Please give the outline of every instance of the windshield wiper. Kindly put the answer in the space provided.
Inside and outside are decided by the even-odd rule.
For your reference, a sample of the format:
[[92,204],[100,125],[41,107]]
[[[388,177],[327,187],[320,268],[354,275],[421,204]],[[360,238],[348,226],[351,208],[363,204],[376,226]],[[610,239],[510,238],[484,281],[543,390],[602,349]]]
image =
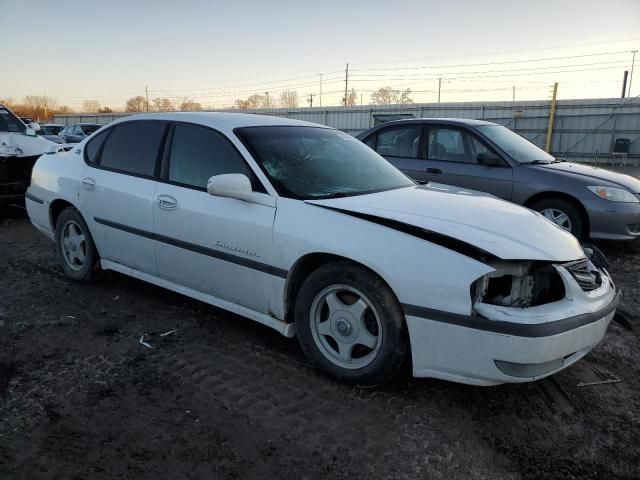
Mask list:
[[329,194],[316,197],[315,199],[331,199],[342,198],[350,196],[352,196],[358,193],[359,192],[348,192],[342,191],[340,192],[336,192]]
[[538,165],[554,163],[552,161],[544,160],[534,160],[529,162],[525,162],[522,164],[529,165]]

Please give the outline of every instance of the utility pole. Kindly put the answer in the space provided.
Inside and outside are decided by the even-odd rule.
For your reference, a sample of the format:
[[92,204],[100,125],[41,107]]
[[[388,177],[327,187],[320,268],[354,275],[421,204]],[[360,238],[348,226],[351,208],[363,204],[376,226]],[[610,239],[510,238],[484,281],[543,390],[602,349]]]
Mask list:
[[512,88],[512,102],[515,102],[515,95],[516,89],[515,84]]
[[363,95],[361,92],[361,107],[363,104]]
[[629,79],[628,95],[626,96],[631,97],[631,84],[633,76],[635,60],[635,56],[638,50],[635,50],[631,52],[633,54],[632,61],[631,71]]
[[553,92],[551,105],[549,117],[549,122],[546,141],[545,144],[545,152],[550,153],[552,142],[552,137],[554,122],[557,98],[558,82],[555,82],[553,88]]
[[266,99],[265,108],[270,108],[269,105],[270,105],[269,102],[269,93],[267,90],[265,93]]
[[312,106],[313,108],[313,100],[314,94],[312,93],[309,94],[308,102],[311,108]]
[[322,104],[322,74],[320,74],[320,81],[319,98],[319,105],[321,108]]
[[438,81],[438,103],[440,103],[441,99],[441,88],[442,78],[439,78]]
[[146,106],[146,112],[149,112],[149,99],[148,90],[148,86],[145,86]]
[[627,85],[628,73],[629,73],[626,69],[623,74],[623,80],[621,98],[623,99],[625,98],[625,94],[627,89]]
[[346,63],[345,76],[345,89],[344,104],[345,108],[347,105],[348,85],[348,62]]

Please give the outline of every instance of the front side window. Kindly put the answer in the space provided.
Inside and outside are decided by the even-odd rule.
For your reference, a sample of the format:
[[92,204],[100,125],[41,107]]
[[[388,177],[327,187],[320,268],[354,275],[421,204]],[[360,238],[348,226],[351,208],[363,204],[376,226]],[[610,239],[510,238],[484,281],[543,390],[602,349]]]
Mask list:
[[476,162],[470,143],[468,136],[460,130],[446,127],[433,127],[429,129],[428,156],[429,160],[450,161],[455,162],[472,163]]
[[221,134],[205,127],[183,124],[176,124],[171,144],[168,175],[168,179],[173,182],[199,188],[205,189],[209,178],[215,175],[234,173],[240,173],[252,178],[251,173],[244,160],[227,139]]
[[515,161],[521,164],[532,163],[532,162],[549,163],[555,161],[555,158],[521,136],[505,127],[500,125],[480,125],[475,127],[477,131],[483,134],[492,141],[505,152]]
[[378,133],[377,138],[376,150],[380,155],[396,157],[418,158],[419,147],[420,141],[421,127],[417,126],[410,126],[408,127],[396,127],[383,130]]
[[246,146],[280,195],[291,198],[302,199],[316,199],[358,195],[416,185],[382,157],[352,136],[336,130],[317,127],[273,126],[271,127],[250,127],[235,129],[236,133]]
[[46,134],[53,135],[58,135],[61,131],[63,127],[55,125],[52,125],[45,127],[45,129],[48,133]]
[[92,134],[101,128],[101,126],[97,125],[81,125],[83,126],[79,126],[80,130],[80,133],[86,135],[84,136],[88,136]]
[[105,143],[100,160],[100,166],[106,168],[128,173],[150,177],[154,175],[156,163],[159,155],[160,148],[166,128],[166,124],[161,122],[143,121],[134,121],[115,126]]

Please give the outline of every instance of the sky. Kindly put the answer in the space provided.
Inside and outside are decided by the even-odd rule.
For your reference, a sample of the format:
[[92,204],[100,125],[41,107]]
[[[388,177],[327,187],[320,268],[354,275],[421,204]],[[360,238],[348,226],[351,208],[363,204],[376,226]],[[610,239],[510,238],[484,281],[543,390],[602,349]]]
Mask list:
[[[149,92],[150,98],[165,96],[172,99],[187,97],[213,108],[231,106],[237,98],[268,92],[276,99],[283,89],[297,89],[301,105],[311,92],[317,107],[322,73],[323,105],[337,105],[344,92],[345,64],[349,63],[349,90],[355,87],[359,102],[369,103],[372,91],[383,86],[411,90],[414,102],[436,102],[439,89],[442,102],[506,100],[517,99],[549,99],[552,82],[559,81],[558,98],[620,97],[623,71],[631,69],[632,51],[640,49],[640,0],[578,1],[516,0],[378,1],[305,1],[136,0],[82,1],[0,0],[0,97],[20,102],[25,95],[46,95],[79,110],[84,100],[96,100],[113,109],[123,109],[126,99]],[[631,95],[640,95],[640,73],[637,67]]]

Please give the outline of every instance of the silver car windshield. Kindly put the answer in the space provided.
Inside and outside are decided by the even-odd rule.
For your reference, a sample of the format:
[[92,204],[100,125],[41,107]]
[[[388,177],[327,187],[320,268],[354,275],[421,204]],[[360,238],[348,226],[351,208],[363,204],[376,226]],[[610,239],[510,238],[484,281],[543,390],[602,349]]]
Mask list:
[[415,183],[367,146],[348,134],[332,129],[296,126],[241,127],[235,131],[251,153],[280,195],[287,197],[301,199],[316,199],[360,195],[416,185]]
[[523,137],[503,126],[499,125],[481,125],[475,127],[477,131],[483,134],[491,140],[515,161],[520,164],[533,163],[550,163],[556,161],[556,159]]

